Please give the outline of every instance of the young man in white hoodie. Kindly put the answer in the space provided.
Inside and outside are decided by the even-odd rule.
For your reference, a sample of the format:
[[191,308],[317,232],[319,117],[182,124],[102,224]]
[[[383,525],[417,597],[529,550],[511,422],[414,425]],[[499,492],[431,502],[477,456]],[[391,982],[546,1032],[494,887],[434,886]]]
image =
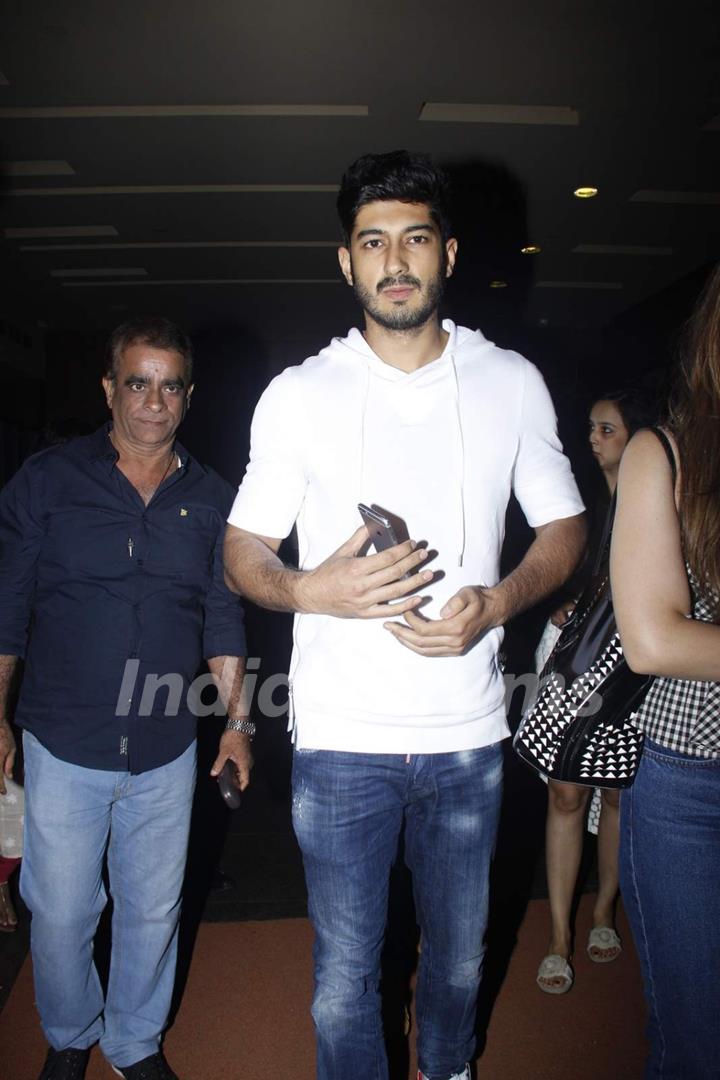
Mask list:
[[[296,613],[290,680],[291,716],[294,722],[293,821],[304,859],[315,941],[315,1018],[318,1080],[387,1080],[378,988],[390,869],[403,825],[423,943],[416,992],[420,1077],[435,1080],[468,1078],[487,917],[488,875],[499,815],[502,778],[501,742],[508,734],[498,652],[506,620],[558,588],[574,568],[584,544],[583,506],[556,434],[555,413],[540,373],[525,359],[437,316],[444,285],[453,270],[458,246],[447,225],[445,177],[424,157],[401,152],[361,157],[344,176],[337,204],[345,236],[339,255],[341,270],[364,310],[364,326],[274,379],[259,402],[253,421],[251,459],[231,513],[226,541],[226,575],[231,586],[263,607]],[[512,490],[537,536],[517,569],[498,580],[505,511]],[[405,520],[411,538],[381,553],[367,553],[368,535],[356,509],[361,502],[378,504]],[[284,567],[276,552],[294,524],[298,526],[299,570]]]

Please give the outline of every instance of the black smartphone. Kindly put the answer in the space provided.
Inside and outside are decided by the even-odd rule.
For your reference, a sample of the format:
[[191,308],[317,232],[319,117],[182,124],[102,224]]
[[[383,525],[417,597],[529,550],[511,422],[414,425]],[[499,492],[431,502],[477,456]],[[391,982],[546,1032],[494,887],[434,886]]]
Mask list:
[[373,503],[370,507],[362,503],[358,505],[358,510],[368,530],[371,541],[377,553],[383,551],[410,538],[404,520]]
[[228,807],[233,810],[237,809],[241,803],[241,793],[235,782],[237,771],[235,764],[228,758],[217,778],[218,786],[221,796]]

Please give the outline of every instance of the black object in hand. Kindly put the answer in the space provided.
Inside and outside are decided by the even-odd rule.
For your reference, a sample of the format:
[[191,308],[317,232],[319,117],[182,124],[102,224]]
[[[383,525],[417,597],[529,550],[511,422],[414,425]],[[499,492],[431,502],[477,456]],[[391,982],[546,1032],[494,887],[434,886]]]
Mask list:
[[228,759],[222,769],[217,778],[218,785],[221,796],[228,807],[233,810],[239,807],[241,803],[241,791],[236,785],[237,769],[233,761]]

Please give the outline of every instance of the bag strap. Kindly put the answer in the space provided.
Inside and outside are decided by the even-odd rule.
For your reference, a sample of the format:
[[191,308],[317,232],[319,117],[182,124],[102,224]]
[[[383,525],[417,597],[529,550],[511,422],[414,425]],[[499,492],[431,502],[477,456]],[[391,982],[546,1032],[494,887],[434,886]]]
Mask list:
[[[613,493],[607,513],[600,543],[598,547],[593,572],[593,577],[598,574],[603,564],[609,557],[609,551],[616,508],[616,502],[617,488]],[[653,432],[660,442],[664,449],[672,472],[673,490],[674,489],[677,477],[677,467],[674,452],[667,435],[660,427],[652,426],[646,430]]]
[[672,471],[673,489],[677,479],[677,466],[674,452],[670,442],[666,434],[661,428],[653,426],[649,429],[657,436],[663,447],[667,456]]

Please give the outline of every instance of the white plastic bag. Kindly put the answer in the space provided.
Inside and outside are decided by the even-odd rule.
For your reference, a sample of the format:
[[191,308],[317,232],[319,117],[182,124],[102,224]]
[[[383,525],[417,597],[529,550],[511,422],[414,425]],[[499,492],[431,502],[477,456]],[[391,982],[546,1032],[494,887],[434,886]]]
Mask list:
[[0,855],[7,858],[21,858],[23,851],[23,834],[25,803],[23,787],[6,777],[5,779],[6,795],[0,795]]

